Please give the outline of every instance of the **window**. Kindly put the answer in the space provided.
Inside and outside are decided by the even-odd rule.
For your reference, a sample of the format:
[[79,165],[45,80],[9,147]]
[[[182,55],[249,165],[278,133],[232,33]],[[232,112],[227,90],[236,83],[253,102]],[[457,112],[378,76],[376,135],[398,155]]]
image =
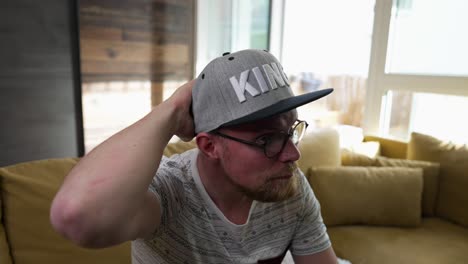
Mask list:
[[468,1],[458,0],[441,1],[437,0],[399,0],[394,2],[391,18],[386,67],[386,73],[392,73],[426,75],[468,76],[468,36],[467,32],[468,20],[466,13],[468,9]]
[[269,0],[258,0],[254,1],[236,0],[226,0],[222,1],[214,0],[201,0],[197,2],[197,46],[196,75],[198,75],[209,62],[215,58],[220,56],[225,52],[232,52],[248,48],[265,49],[269,49],[270,2]]
[[128,82],[101,82],[83,83],[82,88],[83,117],[84,123],[85,145],[85,151],[89,152],[96,146],[114,134],[135,122],[147,114],[151,109],[151,95],[150,82],[146,81],[130,81]]
[[334,88],[333,94],[311,104],[298,108],[299,116],[313,126],[320,127],[342,124],[357,126],[362,126],[367,76],[369,64],[372,28],[374,0],[349,1],[345,0],[312,0],[308,1],[284,1],[283,12],[283,21],[281,49],[281,60],[285,71],[289,76],[293,90],[297,94],[330,87]]
[[376,3],[371,56],[367,94],[364,126],[366,133],[407,140],[412,130],[447,139],[460,140],[460,133],[466,133],[461,123],[465,122],[458,113],[468,113],[467,97],[468,93],[468,36],[465,32],[468,25],[468,2],[461,0],[440,1],[434,0],[377,0]]
[[464,117],[468,116],[468,97],[428,93],[397,91],[391,90],[386,93],[388,110],[390,120],[386,121],[387,125],[388,136],[401,139],[408,139],[408,131],[413,131],[431,135],[435,137],[460,143],[467,143],[468,127],[468,122],[464,122]]

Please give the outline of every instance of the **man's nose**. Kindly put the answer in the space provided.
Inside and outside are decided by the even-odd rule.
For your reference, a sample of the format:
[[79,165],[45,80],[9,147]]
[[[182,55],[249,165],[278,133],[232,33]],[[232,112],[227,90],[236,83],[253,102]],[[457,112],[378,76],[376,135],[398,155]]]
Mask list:
[[286,144],[283,150],[278,158],[279,161],[284,162],[291,162],[297,161],[300,157],[300,153],[296,145],[289,139],[286,143]]

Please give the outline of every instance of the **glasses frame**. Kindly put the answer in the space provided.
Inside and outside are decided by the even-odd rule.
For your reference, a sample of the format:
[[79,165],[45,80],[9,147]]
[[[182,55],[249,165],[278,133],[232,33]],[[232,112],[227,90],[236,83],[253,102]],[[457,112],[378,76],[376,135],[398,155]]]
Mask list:
[[[255,138],[255,141],[250,141],[234,137],[220,132],[216,130],[209,133],[238,142],[247,145],[262,149],[266,157],[270,158],[274,158],[281,153],[284,149],[288,140],[290,140],[294,134],[295,129],[301,124],[305,124],[304,132],[307,130],[308,124],[306,121],[300,120],[296,120],[295,124],[287,131],[289,132],[282,131],[267,133],[261,135]],[[271,156],[267,155],[267,143],[259,143],[257,142],[260,138],[271,134],[281,134],[285,135],[284,140],[280,149],[278,152]],[[296,143],[292,142],[297,145],[303,137],[304,133],[298,140]]]

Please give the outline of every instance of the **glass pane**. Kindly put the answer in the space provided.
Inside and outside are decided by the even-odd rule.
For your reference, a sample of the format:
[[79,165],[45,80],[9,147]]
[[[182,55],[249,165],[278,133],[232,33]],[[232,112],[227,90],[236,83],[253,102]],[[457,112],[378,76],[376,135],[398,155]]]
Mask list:
[[86,153],[90,152],[92,149],[114,134],[132,124],[151,111],[151,83],[147,81],[134,81],[132,82],[102,82],[84,83],[82,86],[82,94],[83,114],[85,141],[85,149]]
[[411,131],[427,134],[441,139],[450,140],[461,143],[468,143],[468,124],[465,120],[468,115],[468,97],[462,96],[456,96],[426,93],[416,93],[396,91],[390,91],[390,100],[391,106],[388,110],[390,114],[389,123],[387,132],[389,136],[403,140],[408,140]]
[[394,0],[388,45],[386,72],[391,73],[431,75],[464,76],[468,75],[468,37],[467,31],[468,25],[468,1],[464,0]]
[[268,49],[268,40],[270,11],[270,0],[264,0],[249,1],[241,0],[226,0],[222,1],[214,0],[199,0],[197,3],[197,28],[202,29],[197,31],[197,48],[196,75],[198,75],[211,60],[221,55],[225,52],[232,52],[244,49],[252,48],[261,49]]
[[270,0],[257,0],[255,1],[251,1],[252,5],[252,16],[251,27],[250,25],[251,30],[250,47],[258,49],[268,49],[268,38],[270,19]]
[[266,0],[247,1],[243,0],[232,0],[232,37],[231,50],[227,51],[235,51],[249,48],[268,49],[269,16],[269,9],[270,1]]
[[331,87],[335,89],[333,94],[311,104],[298,108],[300,118],[307,120],[311,126],[326,126],[342,124],[361,126],[363,115],[366,85],[370,56],[370,51],[375,0],[352,1],[344,0],[309,0],[307,1],[285,1],[282,61],[285,72],[289,75],[292,88],[297,93],[302,93],[319,89]]

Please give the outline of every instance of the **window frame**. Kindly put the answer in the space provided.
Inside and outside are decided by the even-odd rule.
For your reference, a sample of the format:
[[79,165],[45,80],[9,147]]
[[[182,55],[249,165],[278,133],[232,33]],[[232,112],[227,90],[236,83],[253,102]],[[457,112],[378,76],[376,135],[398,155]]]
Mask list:
[[363,129],[366,134],[381,136],[387,136],[390,119],[388,113],[391,109],[391,101],[387,97],[388,91],[392,90],[428,93],[434,93],[446,95],[468,96],[468,77],[435,75],[420,75],[402,74],[386,73],[385,68],[387,57],[388,42],[390,30],[391,16],[393,5],[393,0],[376,0],[374,12],[374,21],[371,48],[371,52],[365,104],[365,110]]

